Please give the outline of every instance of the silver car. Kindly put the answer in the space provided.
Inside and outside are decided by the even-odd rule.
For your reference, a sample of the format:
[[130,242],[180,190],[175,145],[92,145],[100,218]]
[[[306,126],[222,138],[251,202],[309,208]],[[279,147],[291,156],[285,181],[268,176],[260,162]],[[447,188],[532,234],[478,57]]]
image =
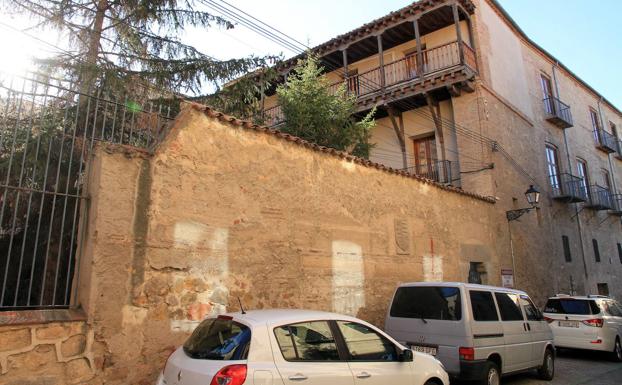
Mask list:
[[498,385],[502,375],[537,368],[540,378],[551,381],[554,376],[555,351],[551,329],[541,313],[524,291],[464,283],[431,283],[410,283],[400,285],[396,290],[386,318],[385,329],[388,334],[413,350],[433,355],[442,362],[450,376],[462,380],[477,380],[484,384]]

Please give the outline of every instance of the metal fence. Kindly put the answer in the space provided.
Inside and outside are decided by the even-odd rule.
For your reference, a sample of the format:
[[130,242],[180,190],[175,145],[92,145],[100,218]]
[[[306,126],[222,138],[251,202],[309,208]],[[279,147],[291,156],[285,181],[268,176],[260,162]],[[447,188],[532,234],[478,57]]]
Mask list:
[[28,74],[21,76],[10,76],[0,73],[0,310],[44,308],[64,308],[70,306],[79,258],[80,225],[85,213],[85,191],[87,163],[95,142],[101,141],[151,149],[163,135],[180,104],[172,98],[163,98],[158,94],[144,87],[139,93],[141,98],[131,98],[124,95],[114,95],[101,90],[91,93],[80,93],[77,85],[68,81],[39,74]]

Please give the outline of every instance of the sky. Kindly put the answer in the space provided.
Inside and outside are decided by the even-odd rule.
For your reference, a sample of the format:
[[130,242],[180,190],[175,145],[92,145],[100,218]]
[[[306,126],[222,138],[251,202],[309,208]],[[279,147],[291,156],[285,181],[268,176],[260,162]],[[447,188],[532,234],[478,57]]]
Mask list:
[[[622,78],[619,71],[622,61],[622,33],[620,27],[622,20],[622,0],[498,0],[527,35],[599,92],[617,107],[622,110]],[[226,1],[307,45],[314,46],[411,3],[409,0],[361,0],[355,1],[315,0],[311,1],[293,0],[226,0]],[[293,53],[240,25],[232,30],[220,31],[215,28],[208,30],[189,30],[183,36],[183,40],[209,55],[222,59],[252,55],[258,56],[281,53],[289,58]],[[10,30],[0,24],[0,50],[13,54],[0,56],[0,69],[21,69],[26,65],[28,56],[35,54],[40,55],[55,50],[49,46]],[[56,45],[63,45],[63,38],[51,33],[34,33],[35,36]],[[10,18],[0,14],[0,21],[21,28],[30,24],[23,18]]]

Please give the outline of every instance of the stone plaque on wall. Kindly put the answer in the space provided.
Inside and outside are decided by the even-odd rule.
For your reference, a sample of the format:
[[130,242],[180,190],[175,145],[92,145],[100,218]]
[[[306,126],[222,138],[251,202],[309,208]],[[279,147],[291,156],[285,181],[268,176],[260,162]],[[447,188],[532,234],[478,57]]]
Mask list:
[[399,255],[410,255],[411,251],[411,247],[410,234],[408,222],[406,219],[400,218],[396,218],[394,221],[394,226],[396,246],[396,253]]

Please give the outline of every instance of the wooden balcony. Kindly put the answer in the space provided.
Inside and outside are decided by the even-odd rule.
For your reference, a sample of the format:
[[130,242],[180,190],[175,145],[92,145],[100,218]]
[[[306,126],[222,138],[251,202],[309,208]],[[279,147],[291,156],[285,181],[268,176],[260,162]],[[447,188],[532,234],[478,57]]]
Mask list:
[[593,131],[596,147],[601,150],[607,153],[614,153],[619,151],[619,142],[615,136],[607,132],[602,129],[597,129]]
[[[422,63],[418,64],[415,54],[374,68],[346,79],[348,92],[356,96],[358,105],[360,111],[369,109],[383,101],[396,101],[426,92],[444,88],[454,95],[462,89],[468,92],[473,91],[470,83],[477,71],[475,51],[466,43],[462,43],[462,56],[459,43],[456,41],[422,51]],[[280,105],[264,111],[266,125],[275,126],[283,122],[284,117]],[[331,84],[330,89],[334,92],[342,82]]]
[[609,210],[613,209],[612,195],[609,189],[598,185],[593,185],[589,187],[589,195],[585,207],[591,209],[598,211],[603,210]]
[[546,120],[563,129],[568,128],[573,126],[573,121],[570,106],[564,103],[558,99],[552,96],[543,100],[545,115]]
[[553,199],[567,203],[585,202],[588,198],[588,192],[584,186],[584,183],[582,178],[567,173],[563,173],[559,175],[550,175],[549,179],[552,186],[552,197]]

